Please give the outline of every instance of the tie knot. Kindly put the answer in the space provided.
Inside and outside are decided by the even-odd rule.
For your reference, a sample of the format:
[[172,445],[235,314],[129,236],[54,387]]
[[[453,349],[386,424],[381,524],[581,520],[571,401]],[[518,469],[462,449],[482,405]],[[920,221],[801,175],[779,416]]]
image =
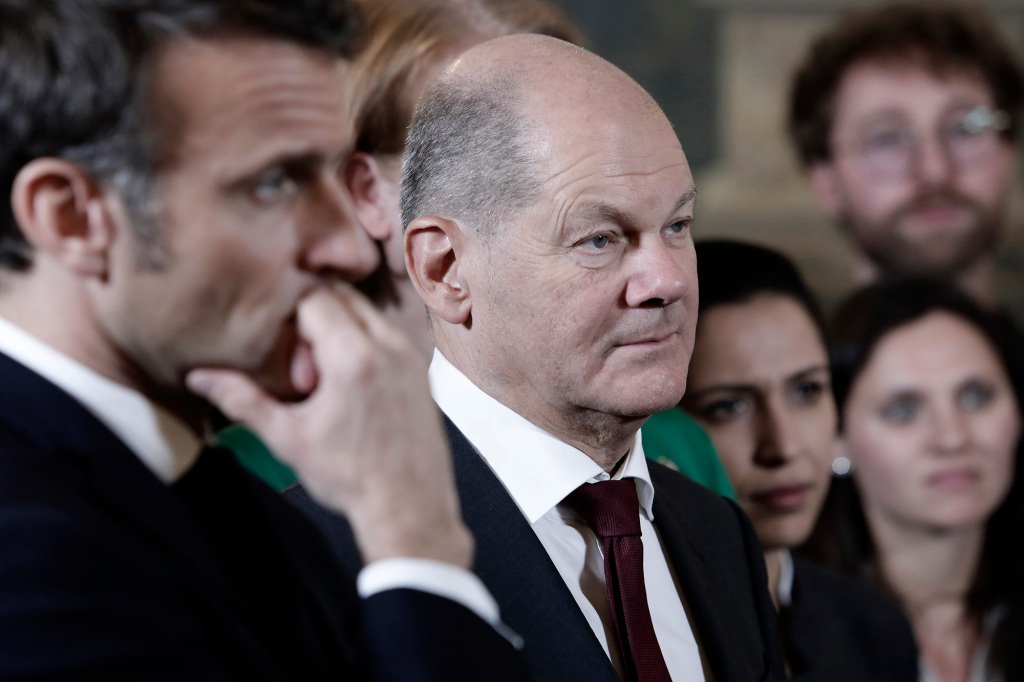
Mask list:
[[639,504],[634,479],[624,479],[582,485],[566,498],[569,505],[582,516],[590,528],[600,537],[637,536],[641,534],[639,519]]

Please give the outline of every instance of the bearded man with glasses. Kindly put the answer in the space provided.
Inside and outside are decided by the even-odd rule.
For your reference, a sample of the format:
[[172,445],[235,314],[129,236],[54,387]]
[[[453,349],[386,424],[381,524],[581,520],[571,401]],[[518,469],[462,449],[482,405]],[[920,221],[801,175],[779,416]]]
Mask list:
[[815,42],[796,74],[790,100],[789,131],[816,199],[853,240],[858,256],[856,278],[860,284],[888,275],[930,276],[950,280],[984,304],[995,306],[995,249],[1005,217],[1015,166],[1014,142],[1024,91],[1024,79],[1009,47],[982,10],[944,5],[904,4],[867,9],[847,15]]

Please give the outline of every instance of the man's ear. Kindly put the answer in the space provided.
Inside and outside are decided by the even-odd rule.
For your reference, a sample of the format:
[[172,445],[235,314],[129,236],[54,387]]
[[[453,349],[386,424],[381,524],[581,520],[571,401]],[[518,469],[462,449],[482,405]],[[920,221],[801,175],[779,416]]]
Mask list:
[[837,172],[833,163],[829,161],[819,161],[813,163],[807,170],[807,175],[812,192],[820,206],[830,218],[837,219],[842,209],[842,199]]
[[383,242],[390,238],[393,227],[389,215],[384,184],[388,181],[383,175],[381,164],[371,155],[363,152],[355,152],[345,164],[344,173],[344,182],[353,199],[356,214],[363,227],[373,239]]
[[13,212],[18,225],[33,249],[80,275],[88,277],[105,277],[107,273],[109,250],[113,243],[115,230],[102,187],[91,175],[76,165],[61,159],[45,157],[32,160],[20,170],[14,181],[11,197]]
[[405,255],[407,271],[412,282],[421,298],[432,312],[451,324],[460,325],[469,320],[471,312],[471,300],[468,282],[459,274],[464,262],[460,259],[464,237],[462,229],[456,221],[434,216],[420,216],[409,224],[405,232]]

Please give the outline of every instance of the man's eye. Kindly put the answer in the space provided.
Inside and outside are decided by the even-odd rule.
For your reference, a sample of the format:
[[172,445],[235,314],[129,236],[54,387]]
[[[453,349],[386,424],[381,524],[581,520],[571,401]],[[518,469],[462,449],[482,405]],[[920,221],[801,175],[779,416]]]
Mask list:
[[297,186],[294,180],[283,168],[274,168],[263,173],[254,179],[251,190],[254,197],[261,202],[272,202],[291,195]]
[[867,138],[864,145],[865,149],[869,151],[881,151],[902,149],[913,145],[914,141],[914,135],[912,131],[903,129],[897,130],[881,131]]
[[597,249],[603,249],[608,246],[611,240],[609,235],[605,234],[601,234],[590,238],[584,243]]
[[968,140],[973,139],[979,136],[988,130],[970,126],[965,122],[957,122],[949,125],[945,130],[945,137],[949,140]]
[[679,234],[685,232],[689,226],[690,222],[689,220],[682,220],[673,223],[669,225],[667,229],[670,233],[675,234]]

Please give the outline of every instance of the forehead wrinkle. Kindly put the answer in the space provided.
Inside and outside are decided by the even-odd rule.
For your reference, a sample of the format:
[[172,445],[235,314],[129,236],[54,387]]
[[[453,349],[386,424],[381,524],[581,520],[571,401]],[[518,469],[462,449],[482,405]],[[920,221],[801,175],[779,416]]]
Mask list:
[[[621,208],[602,200],[585,201],[581,208],[570,209],[573,219],[580,219],[585,222],[610,223],[622,226],[635,226],[641,222],[630,210]],[[686,207],[696,197],[696,188],[692,184],[675,204],[669,214],[674,214]]]

